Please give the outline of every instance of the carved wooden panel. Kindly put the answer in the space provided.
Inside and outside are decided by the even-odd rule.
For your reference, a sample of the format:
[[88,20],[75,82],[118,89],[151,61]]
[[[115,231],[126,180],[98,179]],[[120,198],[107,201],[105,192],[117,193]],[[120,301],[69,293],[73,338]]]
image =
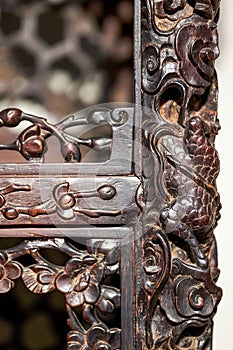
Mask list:
[[[44,117],[36,116],[8,106],[0,114],[0,128],[6,130],[22,126],[17,138],[8,144],[0,143],[0,151],[17,152],[22,156],[24,163],[2,165],[0,173],[0,237],[23,237],[21,244],[0,250],[0,293],[8,293],[18,278],[22,280],[27,289],[36,294],[48,294],[57,289],[64,296],[70,330],[67,339],[67,349],[121,349],[125,350],[180,349],[212,349],[213,319],[223,291],[216,285],[219,274],[214,230],[220,216],[221,205],[215,182],[219,171],[219,159],[214,143],[219,127],[217,112],[217,96],[218,90],[214,62],[219,53],[216,27],[219,13],[219,1],[209,0],[135,0],[135,107],[97,107],[88,109],[85,115],[72,115],[55,124]],[[57,138],[63,163],[47,164],[45,159],[50,137]],[[111,132],[106,135],[75,136],[70,129],[85,126],[107,126]],[[83,146],[108,155],[104,162],[83,163]],[[64,265],[55,264],[43,255],[43,250],[61,251],[67,257]],[[25,256],[30,257],[30,264],[22,260]]]
[[221,207],[215,181],[219,171],[219,158],[214,146],[215,137],[219,129],[217,114],[217,84],[214,63],[219,54],[217,34],[216,29],[219,11],[219,1],[165,1],[142,0],[141,37],[142,63],[141,80],[142,96],[143,142],[145,146],[143,158],[143,178],[145,198],[143,247],[142,247],[144,279],[138,300],[139,307],[142,311],[139,317],[139,323],[145,330],[138,342],[150,349],[212,349],[212,321],[222,294],[221,289],[216,284],[219,273],[217,261],[215,237],[213,231],[220,216],[219,212]]
[[[2,250],[0,254],[1,273],[0,286],[1,293],[7,293],[13,288],[17,279],[21,278],[27,289],[35,294],[47,294],[56,290],[63,294],[67,311],[67,321],[70,331],[67,336],[67,349],[80,349],[85,347],[89,349],[106,347],[113,349],[132,349],[133,337],[132,329],[121,335],[121,329],[125,329],[133,320],[133,310],[131,310],[130,303],[133,299],[133,293],[132,289],[133,283],[132,264],[133,260],[126,259],[128,253],[133,258],[133,246],[132,233],[129,229],[83,228],[81,233],[77,229],[73,230],[62,229],[63,237],[43,238],[28,238],[16,246]],[[59,251],[67,256],[66,262],[63,267],[56,264],[45,257],[46,250]],[[33,262],[29,265],[22,263],[22,258],[30,256]],[[37,229],[37,235],[45,236],[43,229]],[[127,316],[121,318],[121,310],[127,309]],[[67,234],[72,240],[65,238]],[[52,231],[47,233],[52,236]]]

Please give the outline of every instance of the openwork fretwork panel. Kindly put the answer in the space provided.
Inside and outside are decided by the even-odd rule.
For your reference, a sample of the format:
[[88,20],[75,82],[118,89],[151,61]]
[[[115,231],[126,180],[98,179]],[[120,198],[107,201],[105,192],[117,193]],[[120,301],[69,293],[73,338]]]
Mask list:
[[[67,324],[68,338],[67,349],[81,348],[85,346],[91,349],[95,346],[108,346],[115,349],[121,349],[121,328],[127,325],[121,321],[121,307],[125,308],[127,300],[133,296],[129,288],[125,289],[126,278],[131,283],[130,277],[132,273],[130,265],[125,259],[125,249],[132,257],[132,244],[129,237],[130,232],[126,230],[117,230],[95,229],[95,235],[103,238],[88,239],[84,237],[61,238],[37,239],[26,239],[15,245],[11,244],[0,251],[1,275],[0,287],[2,295],[9,292],[16,286],[18,290],[27,295],[26,289],[36,295],[44,295],[45,299],[51,293],[49,309],[53,310],[53,294],[55,290],[61,295],[55,294],[55,303],[63,295],[64,302],[67,312]],[[13,323],[18,327],[15,331],[11,330],[13,336],[7,341],[5,337],[0,337],[0,344],[6,348],[14,346],[21,349],[38,348],[36,347],[55,349],[59,342],[64,345],[65,338],[63,330],[63,339],[58,340],[60,335],[55,336],[49,341],[38,340],[38,345],[28,334],[26,328],[30,329],[30,324],[24,324],[30,321],[30,315],[24,320],[22,325],[18,324],[16,319]],[[54,320],[45,317],[45,309],[37,310],[34,305],[34,316],[40,323],[40,316],[48,324]],[[42,325],[42,330],[37,330],[42,337],[53,333],[51,327],[46,331]],[[60,316],[60,322],[66,321],[61,311],[51,311],[55,318]],[[94,232],[83,229],[85,236],[94,235]],[[18,296],[15,292],[8,300],[17,300]],[[21,335],[15,343],[16,333],[22,331]],[[7,320],[2,320],[2,324],[9,327]],[[126,343],[132,341],[128,333]],[[19,278],[24,288],[18,284]],[[129,310],[128,318],[132,317]],[[26,302],[22,302],[23,309]],[[111,236],[116,238],[107,239]],[[53,254],[58,251],[59,255]],[[33,323],[31,327],[33,333]]]

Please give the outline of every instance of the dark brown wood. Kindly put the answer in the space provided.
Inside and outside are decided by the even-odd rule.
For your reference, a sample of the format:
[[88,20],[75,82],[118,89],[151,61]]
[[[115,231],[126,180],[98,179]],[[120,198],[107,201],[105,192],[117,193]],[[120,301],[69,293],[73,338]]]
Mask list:
[[89,177],[86,175],[79,178],[75,177],[68,180],[61,174],[62,177],[57,177],[45,176],[29,178],[21,176],[10,178],[1,178],[0,203],[0,210],[1,214],[0,221],[1,225],[15,226],[16,225],[67,225],[71,226],[84,225],[110,224],[120,225],[129,223],[137,218],[141,211],[141,209],[135,200],[140,183],[137,177],[117,176],[108,177],[104,176]]
[[[1,293],[7,293],[13,288],[17,279],[21,278],[27,289],[34,294],[48,294],[55,290],[64,294],[70,331],[67,337],[67,349],[89,348],[134,349],[134,277],[134,231],[133,224],[141,214],[141,184],[139,178],[132,172],[133,124],[133,108],[106,109],[92,110],[81,120],[72,116],[54,126],[50,124],[44,118],[28,115],[16,109],[9,109],[1,112],[2,127],[14,127],[24,120],[30,121],[33,125],[22,132],[14,143],[9,145],[2,145],[2,149],[21,152],[30,163],[12,164],[2,166],[0,200],[1,226],[0,237],[17,237],[26,238],[19,245],[0,251],[2,271],[0,283]],[[63,125],[68,128],[84,123],[93,124],[110,123],[113,136],[111,143],[109,160],[103,163],[82,164],[81,159],[64,159],[64,164],[39,164],[44,157],[46,139],[52,135],[53,129],[58,138]],[[64,266],[58,266],[42,254],[44,250],[57,251],[68,256]],[[80,140],[65,133],[62,137],[75,143],[75,150],[79,147]],[[39,155],[33,154],[34,144],[43,146]],[[30,256],[34,263],[28,265],[21,262],[22,258]],[[27,143],[27,153],[30,157],[21,148]],[[65,144],[63,139],[61,139],[61,150]],[[120,329],[128,329],[123,335]],[[68,167],[69,160],[74,164]],[[119,317],[126,311],[125,317]]]
[[212,321],[222,294],[221,289],[215,285],[219,274],[217,264],[216,245],[213,230],[217,223],[221,207],[215,181],[219,171],[219,158],[214,146],[214,140],[219,128],[217,113],[217,84],[214,63],[219,54],[216,27],[219,11],[219,1],[160,1],[142,0],[141,38],[142,50],[142,93],[143,143],[145,147],[143,162],[143,178],[145,198],[145,207],[143,215],[143,231],[142,250],[144,269],[144,278],[138,299],[138,308],[142,311],[138,317],[141,330],[147,329],[139,335],[139,347],[153,349],[212,349]]
[[[84,117],[71,116],[54,125],[44,118],[32,115],[15,108],[8,108],[0,112],[0,127],[14,128],[26,121],[31,124],[21,131],[13,143],[0,145],[0,151],[18,152],[26,159],[24,163],[2,165],[0,173],[0,237],[23,237],[21,244],[0,250],[0,293],[8,293],[20,277],[28,290],[36,294],[48,294],[55,290],[64,295],[70,331],[67,338],[67,350],[111,349],[134,350],[170,349],[211,350],[213,319],[223,291],[216,285],[218,277],[217,253],[214,229],[220,216],[219,212],[221,207],[215,181],[219,171],[219,158],[214,146],[214,141],[219,129],[217,113],[217,79],[213,64],[219,53],[216,28],[219,12],[219,1],[205,1],[135,0],[135,107],[89,109]],[[74,136],[66,129],[84,125],[96,126],[101,124],[108,125],[112,131],[112,138],[106,135],[83,138]],[[48,139],[53,136],[58,139],[64,164],[45,164],[44,159]],[[82,162],[82,145],[110,154],[107,162],[86,164]],[[66,257],[66,264],[58,265],[43,256],[43,250],[61,251]],[[21,262],[24,256],[30,257],[30,264]]]

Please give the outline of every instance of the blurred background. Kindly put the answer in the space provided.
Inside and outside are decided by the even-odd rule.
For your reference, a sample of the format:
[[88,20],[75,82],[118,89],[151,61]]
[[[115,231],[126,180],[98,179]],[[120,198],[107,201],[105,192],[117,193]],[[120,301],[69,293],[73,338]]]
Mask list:
[[78,0],[47,0],[43,1],[1,0],[1,46],[0,89],[1,103],[24,101],[25,105],[30,101],[49,112],[55,116],[60,117],[97,103],[132,101],[133,95],[132,65],[133,37],[132,19],[133,15],[133,0]]
[[[132,102],[134,90],[133,83],[133,0],[48,0],[42,1],[34,0],[0,0],[1,11],[0,26],[0,110],[8,106],[16,106],[30,113],[48,118],[51,123],[55,123],[63,119],[69,114],[83,110],[87,107],[110,102]],[[1,144],[9,143],[9,140],[13,141],[20,131],[21,123],[19,128],[0,130]],[[54,136],[49,148],[50,153],[46,153],[46,162],[61,162],[57,150],[58,145]],[[10,162],[20,162],[24,161],[23,157],[16,152],[2,151],[0,162],[4,164],[5,158]],[[79,128],[82,133],[76,136],[84,136],[85,130]],[[109,132],[101,129],[101,133]]]
[[[17,106],[28,112],[47,117],[54,123],[67,115],[95,104],[110,102],[133,102],[133,0],[48,0],[42,1],[24,0],[0,0],[1,11],[0,22],[0,109],[10,106]],[[221,171],[218,181],[218,186],[223,203],[222,218],[216,231],[219,249],[219,264],[222,272],[218,284],[223,287],[224,295],[215,320],[214,341],[214,350],[228,350],[232,348],[233,302],[233,238],[231,217],[233,208],[232,175],[232,164],[233,158],[231,141],[233,137],[232,98],[233,92],[233,41],[232,28],[233,1],[223,0],[221,6],[221,14],[219,26],[221,56],[217,62],[220,89],[219,100],[219,117],[222,128],[217,139],[217,146],[221,160]],[[0,329],[0,349],[9,350],[52,350],[65,348],[66,329],[58,325],[66,323],[63,300],[57,292],[47,297],[31,295],[19,282],[16,289],[8,296],[1,296]],[[0,163],[23,160],[15,152],[10,155],[1,153]],[[15,136],[12,131],[11,135],[1,134],[1,143]],[[3,241],[4,248],[16,242]],[[56,256],[57,261],[61,261],[64,257]],[[9,302],[13,307],[9,311]]]

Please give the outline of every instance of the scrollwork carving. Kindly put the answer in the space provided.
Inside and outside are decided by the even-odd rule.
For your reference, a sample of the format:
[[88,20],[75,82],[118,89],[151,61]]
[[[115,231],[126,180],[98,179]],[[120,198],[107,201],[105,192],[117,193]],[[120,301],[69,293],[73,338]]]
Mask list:
[[190,86],[201,87],[207,87],[213,79],[214,73],[214,61],[218,58],[219,52],[217,41],[216,25],[212,23],[211,27],[208,23],[204,24],[201,20],[199,24],[197,19],[194,23],[187,24],[181,27],[176,36],[176,50],[180,63],[180,72],[184,79]]
[[[121,349],[121,329],[117,320],[122,303],[132,303],[133,293],[137,294],[136,307],[130,310],[130,323],[135,317],[134,335],[130,334],[134,348],[148,350],[211,349],[212,324],[222,293],[216,283],[219,275],[214,229],[219,219],[221,206],[216,181],[219,171],[219,159],[214,144],[219,127],[217,112],[217,84],[214,62],[219,53],[216,26],[219,8],[219,0],[141,0],[142,29],[141,44],[142,70],[141,74],[142,112],[141,136],[142,142],[142,170],[140,180],[132,172],[132,138],[137,128],[124,129],[130,116],[126,110],[92,110],[86,117],[77,119],[72,115],[54,126],[45,119],[25,113],[15,108],[0,111],[0,127],[13,128],[25,121],[30,123],[11,145],[0,145],[0,150],[11,150],[19,152],[27,160],[33,162],[43,162],[48,140],[53,134],[59,141],[63,158],[68,163],[81,163],[81,145],[103,151],[114,149],[114,137],[94,137],[82,139],[68,133],[67,128],[88,124],[99,125],[103,123],[110,125],[113,131],[117,128],[120,133],[117,146],[125,139],[130,153],[130,170],[106,177],[96,176],[97,186],[92,187],[93,182],[89,181],[84,190],[79,190],[79,185],[71,178],[55,184],[45,199],[38,201],[37,193],[31,204],[20,205],[12,199],[11,193],[18,191],[33,193],[33,185],[12,182],[4,180],[7,185],[0,190],[0,212],[6,223],[18,223],[16,219],[22,216],[27,226],[32,218],[40,217],[42,224],[51,225],[42,220],[48,214],[64,225],[76,222],[77,216],[82,215],[93,219],[108,215],[112,221],[94,221],[94,225],[115,225],[124,232],[122,226],[126,224],[143,228],[143,233],[130,231],[135,241],[130,243],[131,257],[125,259],[127,242],[123,248],[124,264],[120,259],[120,245],[117,239],[107,243],[99,239],[86,240],[83,249],[70,245],[67,239],[60,238],[24,240],[20,245],[0,252],[0,292],[5,293],[14,287],[15,280],[21,277],[26,287],[33,293],[46,294],[56,290],[64,295],[71,330],[68,335],[67,349]],[[42,253],[45,249],[53,249],[64,253],[68,257],[63,267],[50,262]],[[124,202],[122,198],[129,187],[127,181],[123,182],[123,176],[130,178],[130,189],[132,196]],[[135,279],[131,278],[129,287],[125,274],[120,283],[119,274],[124,268],[124,273],[137,274]],[[35,261],[29,266],[20,259],[27,255]],[[99,202],[94,206],[85,204],[84,198]],[[123,202],[115,206],[115,198]],[[121,295],[121,289],[125,291],[124,300]],[[136,258],[132,265],[127,260]],[[136,215],[142,212],[142,216],[136,220]],[[127,324],[128,315],[121,324]],[[115,321],[108,324],[108,317]],[[120,164],[112,162],[115,168]],[[76,310],[81,310],[81,317]],[[114,221],[115,215],[119,220]]]
[[150,1],[154,4],[152,6],[154,14],[154,21],[155,25],[159,30],[164,31],[169,31],[173,29],[179,21],[192,15],[193,11],[192,7],[187,0],[163,0],[159,1]]
[[168,32],[174,29],[178,22],[182,20],[190,17],[194,14],[197,14],[204,18],[209,19],[215,17],[218,11],[220,2],[219,0],[183,0],[158,0],[160,1],[152,0],[148,0],[148,7],[149,5],[154,16],[154,22],[155,26],[159,31],[164,32]]
[[213,231],[220,216],[221,205],[215,182],[219,172],[219,160],[214,141],[219,128],[217,116],[217,87],[214,63],[219,54],[216,23],[219,1],[167,1],[144,1],[142,8],[142,66],[143,136],[143,143],[146,148],[143,159],[145,192],[144,228],[143,250],[144,256],[144,282],[143,287],[146,294],[148,312],[145,324],[147,332],[147,341],[144,348],[153,349],[211,349],[212,321],[221,297],[221,290],[216,284],[218,273],[215,240]]

